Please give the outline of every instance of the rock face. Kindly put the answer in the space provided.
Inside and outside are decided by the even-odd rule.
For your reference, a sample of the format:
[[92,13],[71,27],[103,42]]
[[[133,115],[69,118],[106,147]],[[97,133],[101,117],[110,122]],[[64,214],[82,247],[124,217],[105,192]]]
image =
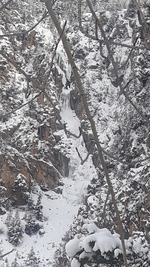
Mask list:
[[[90,163],[88,176],[94,177],[89,185],[81,201],[81,206],[67,238],[77,235],[82,237],[82,226],[89,221],[95,221],[98,227],[102,228],[106,227],[112,231],[118,231],[118,224],[111,197],[100,162],[89,122],[82,104],[82,99],[77,90],[70,66],[61,43],[57,43],[59,38],[48,17],[34,28],[41,18],[41,11],[45,6],[44,1],[32,1],[32,9],[30,0],[19,1],[11,1],[11,8],[2,10],[3,14],[0,18],[0,34],[11,34],[0,41],[0,94],[0,200],[6,196],[6,200],[13,199],[12,203],[18,205],[31,204],[29,198],[33,182],[38,183],[43,191],[50,189],[59,194],[64,193],[61,178],[69,176],[74,185],[78,174],[79,179],[85,177],[85,167],[88,159]],[[103,148],[106,165],[113,187],[126,238],[134,237],[138,244],[133,247],[138,248],[140,235],[142,248],[146,253],[137,256],[136,249],[129,254],[130,267],[149,266],[147,251],[142,243],[145,239],[150,240],[149,233],[150,225],[148,221],[150,208],[149,173],[150,138],[149,129],[149,92],[150,78],[148,55],[149,51],[145,49],[134,49],[134,46],[144,46],[142,27],[139,23],[135,6],[131,0],[128,10],[116,10],[112,12],[110,5],[119,1],[108,0],[91,1],[97,13],[101,17],[100,22],[106,35],[110,41],[111,57],[104,42],[96,40],[102,37],[97,24],[86,5],[86,1],[82,1],[82,21],[85,34],[81,33],[77,21],[76,5],[77,1],[56,1],[55,11],[60,19],[71,17],[64,30],[71,45],[71,51],[80,75],[90,112],[95,124],[100,144]],[[65,255],[59,255],[56,266],[66,267],[71,265]],[[147,0],[148,10],[144,14],[149,26],[149,5]],[[113,44],[115,43],[133,45],[133,49]],[[113,65],[112,55],[115,63],[116,71]],[[70,187],[64,189],[70,193]],[[4,214],[3,205],[0,214]],[[86,38],[89,33],[93,38]],[[69,7],[73,7],[71,15]],[[121,92],[120,84],[124,88]],[[94,266],[98,266],[97,261]],[[97,256],[96,261],[100,260]]]
[[13,196],[13,192],[12,187],[17,176],[20,174],[22,175],[22,179],[24,179],[28,187],[29,188],[30,188],[30,184],[32,179],[36,180],[39,184],[41,184],[45,183],[51,189],[58,185],[62,176],[66,176],[67,177],[69,173],[69,160],[66,156],[62,154],[57,151],[54,156],[56,157],[53,160],[56,166],[56,167],[53,165],[51,161],[47,162],[43,160],[37,159],[32,156],[32,153],[30,156],[26,161],[21,161],[19,157],[15,156],[12,162],[12,159],[8,157],[6,159],[5,155],[1,155],[0,160],[0,176],[4,183],[4,187],[8,190],[5,191],[7,197]]
[[11,162],[10,158],[6,158],[5,155],[1,155],[0,158],[0,176],[4,183],[4,187],[7,189],[6,192],[5,191],[7,197],[10,197],[12,194],[12,186],[15,180],[15,179],[20,172],[25,178],[28,185],[29,187],[30,179],[30,174],[28,169],[27,166],[25,166],[23,162],[19,162],[19,161],[17,157],[14,158],[14,162]]
[[[37,181],[39,184],[46,183],[49,188],[54,188],[59,182],[62,176],[68,176],[69,170],[69,159],[59,147],[61,143],[61,137],[58,133],[62,128],[59,103],[60,94],[62,90],[62,76],[57,76],[58,72],[54,67],[50,70],[50,65],[52,54],[51,34],[49,30],[48,40],[43,41],[42,31],[39,29],[26,33],[22,27],[30,28],[30,23],[33,19],[31,12],[26,10],[26,6],[31,4],[27,1],[18,6],[18,2],[13,4],[13,8],[8,15],[5,9],[3,10],[4,14],[7,18],[6,24],[3,18],[1,18],[1,28],[4,34],[9,32],[10,27],[12,32],[22,32],[21,34],[6,40],[4,48],[1,42],[0,49],[3,49],[4,54],[0,56],[0,81],[4,88],[0,88],[0,97],[1,125],[0,134],[1,148],[0,153],[1,157],[0,164],[0,176],[3,181],[6,188],[6,196],[11,196],[13,193],[13,185],[16,178],[19,174],[26,182],[29,189],[32,179]],[[57,131],[57,140],[53,134]],[[26,18],[22,15],[25,10]],[[26,102],[25,107],[21,105]]]

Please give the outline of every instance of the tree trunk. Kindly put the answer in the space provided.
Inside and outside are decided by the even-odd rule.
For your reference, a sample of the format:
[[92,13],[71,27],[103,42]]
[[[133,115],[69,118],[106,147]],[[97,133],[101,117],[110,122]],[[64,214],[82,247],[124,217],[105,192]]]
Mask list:
[[113,203],[115,210],[118,224],[118,228],[121,239],[123,250],[123,255],[125,266],[127,267],[126,251],[125,247],[124,238],[124,234],[123,227],[121,221],[119,211],[116,202],[115,198],[115,194],[113,188],[106,165],[103,155],[101,146],[99,141],[95,123],[90,113],[90,112],[86,98],[81,80],[76,66],[71,53],[70,46],[70,45],[65,36],[64,32],[61,28],[58,20],[52,8],[52,4],[48,1],[46,0],[45,3],[46,6],[50,16],[58,32],[61,37],[64,48],[68,57],[68,60],[71,65],[74,76],[79,92],[81,96],[86,115],[90,123],[94,138],[95,143],[97,147],[98,151],[99,158],[101,162],[105,175],[106,179],[112,198]]

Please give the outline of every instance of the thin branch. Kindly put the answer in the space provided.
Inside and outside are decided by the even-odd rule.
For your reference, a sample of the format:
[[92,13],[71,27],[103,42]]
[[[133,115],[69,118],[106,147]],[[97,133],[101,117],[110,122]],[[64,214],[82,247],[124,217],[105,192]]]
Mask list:
[[[103,40],[99,38],[98,39],[97,28],[97,21],[96,19],[95,28],[96,28],[95,31],[95,36],[90,34],[86,31],[84,29],[82,25],[81,12],[81,1],[83,0],[78,0],[78,16],[79,28],[82,33],[87,37],[93,40],[98,41],[102,44],[106,44],[105,40]],[[139,46],[131,45],[120,43],[113,41],[111,40],[113,39],[108,39],[109,43],[113,45],[118,46],[129,48],[135,50],[143,50],[146,48],[143,46]]]
[[82,21],[81,16],[82,18],[81,13],[81,4],[82,0],[78,0],[78,16],[79,28],[82,33],[87,37],[94,40],[98,40],[97,37],[97,36],[90,35],[87,31],[85,31],[82,25]]
[[[131,48],[131,50],[126,61],[123,66],[125,66],[130,58],[131,55],[134,49],[137,48],[135,45],[137,41],[138,37],[136,39],[133,45],[134,46],[125,45],[121,43],[112,42],[107,38],[102,26],[101,26],[100,22],[93,9],[92,6],[89,6],[90,9],[93,16],[94,16],[96,25],[96,28],[99,27],[103,38],[105,39],[103,40],[98,39],[97,30],[96,32],[96,36],[89,35],[83,28],[82,26],[81,13],[81,4],[82,0],[79,0],[78,3],[78,18],[80,31],[88,37],[94,40],[98,40],[100,45],[100,52],[102,57],[104,57],[102,54],[102,43],[106,44],[107,49],[111,60],[116,78],[117,87],[118,85],[120,88],[120,94],[124,94],[124,95],[126,98],[138,113],[141,117],[147,120],[145,116],[133,102],[129,97],[125,91],[124,93],[124,89],[130,84],[131,80],[127,82],[125,86],[123,87],[120,78],[119,80],[118,70],[123,67],[122,66],[118,68],[113,56],[113,54],[110,45],[111,44],[123,46],[130,48]],[[145,49],[145,47],[142,48]],[[139,47],[138,49],[140,49]]]
[[0,255],[0,258],[2,258],[13,252],[15,249],[12,249],[12,250],[2,255]]
[[148,117],[147,119],[146,117],[139,109],[136,105],[135,103],[134,105],[134,103],[131,99],[127,94],[128,93],[123,90],[123,94],[125,97],[134,108],[137,112],[145,121],[149,121]]
[[31,76],[27,74],[24,70],[20,68],[19,64],[12,59],[10,55],[9,55],[5,52],[3,51],[5,50],[0,50],[0,55],[1,55],[10,63],[16,68],[19,72],[20,73],[24,76],[26,76],[24,77],[28,80],[26,81],[31,81],[32,80]]
[[[150,156],[140,160],[141,159],[129,162],[124,161],[119,158],[114,156],[114,155],[107,151],[102,147],[101,148],[103,153],[113,160],[118,162],[124,165],[131,166],[133,166],[139,163],[145,162],[146,161],[150,159]],[[82,130],[79,126],[79,134],[78,136],[66,129],[66,124],[63,124],[64,130],[67,136],[70,135],[75,137],[76,138],[80,138],[80,137],[82,133]],[[95,150],[94,149],[95,144],[92,144],[89,150],[89,154],[93,154],[91,153]],[[78,154],[81,160],[81,164],[82,164],[87,160],[83,160],[79,154],[79,152],[77,148],[76,149]],[[124,89],[126,87],[125,85]],[[128,83],[130,82],[129,80]]]
[[0,11],[1,11],[9,5],[12,1],[13,0],[8,0],[7,2],[0,7]]
[[108,39],[102,26],[99,19],[98,18],[89,0],[86,0],[86,1],[93,16],[97,22],[97,24],[101,32],[103,38],[106,45],[111,62],[113,67],[116,78],[116,81],[120,89],[120,96],[122,93],[138,113],[140,116],[146,120],[147,120],[147,119],[139,109],[133,102],[129,97],[126,92],[125,92],[120,79],[118,73],[118,68],[117,64],[114,59],[113,53],[110,46],[109,39]]
[[30,100],[21,105],[15,109],[14,109],[11,111],[2,115],[0,115],[0,119],[6,118],[13,114],[17,111],[24,107],[25,106],[31,103],[32,102],[41,95],[42,91],[41,92],[37,94]]
[[[61,39],[61,36],[60,36],[55,46],[55,47],[52,58],[50,66],[50,69],[47,75],[46,82],[44,84],[40,85],[37,79],[30,77],[33,75],[29,75],[22,69],[21,69],[17,63],[1,50],[0,49],[0,54],[9,62],[23,75],[24,75],[28,82],[32,82],[33,87],[37,88],[37,86],[40,90],[41,91],[37,94],[30,100],[24,103],[15,109],[9,112],[2,115],[0,115],[0,119],[5,118],[9,116],[22,108],[32,102],[37,98],[45,91],[46,87],[46,83],[49,76],[52,70],[54,58],[55,57],[57,48],[59,43]],[[65,22],[62,31],[62,35],[66,25],[66,20]]]
[[[123,160],[121,160],[117,157],[113,156],[110,152],[106,151],[103,147],[102,149],[103,153],[113,160],[118,162],[124,165],[132,166],[138,163],[144,162],[150,159],[150,157],[146,157],[145,159],[138,160],[130,162],[127,162]],[[67,136],[70,135],[76,137],[74,138],[78,138],[80,137],[82,133],[82,130],[79,126],[79,132],[80,130],[78,137],[76,134],[72,133],[68,130],[66,128],[66,124],[63,125],[64,129],[64,130]],[[93,144],[90,148],[89,153],[90,155],[93,152],[95,144],[94,146]],[[80,155],[79,158],[80,156],[81,162],[82,165],[86,160],[83,160]],[[78,153],[78,156],[79,154],[79,152],[77,148],[76,149]],[[127,82],[129,83],[132,79],[131,79]],[[124,89],[126,87],[125,85]]]
[[139,37],[136,37],[135,42],[134,40],[133,46],[130,52],[129,53],[129,54],[125,62],[126,63],[121,64],[123,65],[118,68],[121,69],[126,66],[131,56],[135,46]]
[[105,223],[105,215],[107,203],[109,197],[110,191],[108,188],[106,199],[104,205],[103,211],[102,215],[104,223]]
[[104,154],[107,155],[107,156],[115,161],[116,161],[124,165],[132,166],[137,164],[140,163],[144,162],[150,159],[150,156],[140,160],[130,161],[132,162],[127,162],[123,160],[121,160],[117,157],[113,156],[112,154],[101,147]]
[[[85,110],[86,115],[90,123],[94,138],[98,151],[98,155],[102,165],[105,175],[108,186],[110,190],[111,195],[117,218],[119,230],[120,235],[123,249],[123,253],[125,265],[127,267],[126,252],[124,241],[124,232],[120,216],[115,197],[115,193],[110,179],[106,164],[104,159],[103,154],[99,140],[95,124],[90,112],[87,101],[84,91],[80,76],[79,75],[75,62],[74,62],[70,48],[70,45],[66,38],[65,34],[63,32],[62,37],[62,42],[65,50],[68,57],[68,60],[71,65],[72,69],[75,79],[78,89],[82,98],[82,102]],[[49,12],[49,14],[59,34],[60,36],[62,32],[62,30],[59,23],[57,18],[51,6],[50,2],[46,0],[45,4]]]
[[[141,50],[139,49],[144,50],[145,50],[145,47],[143,46],[139,46],[129,45],[121,43],[115,42],[109,39],[108,38],[109,43],[113,45],[118,46],[129,48],[136,50]],[[105,41],[103,40],[101,41],[105,43]]]
[[92,152],[94,148],[95,144],[93,143],[90,148],[88,152],[86,157],[84,158],[86,159],[82,159],[82,158],[78,150],[78,148],[76,148],[76,150],[81,161],[81,165],[83,165],[86,161],[88,158],[91,153],[92,155]]
[[124,90],[128,87],[130,83],[133,79],[132,77],[130,80],[129,79],[125,85],[124,84],[123,90]]
[[113,67],[116,78],[116,81],[120,89],[120,95],[123,91],[123,90],[121,82],[119,78],[118,71],[117,61],[116,63],[115,61],[112,50],[110,46],[110,45],[109,41],[101,24],[100,21],[97,16],[90,2],[88,1],[87,3],[90,10],[96,22],[98,27],[99,27],[102,37],[103,38],[107,48],[110,59]]
[[50,67],[50,69],[48,73],[47,78],[47,80],[51,72],[53,66],[53,62],[56,54],[56,51],[61,40],[61,38],[65,29],[67,22],[68,21],[65,21],[63,26],[61,35],[59,37],[55,46],[54,52],[53,53],[51,62]]
[[149,26],[146,21],[143,14],[139,4],[137,0],[133,0],[134,3],[137,10],[138,19],[140,24],[142,27],[142,33],[144,41],[145,47],[148,50],[150,50],[150,33]]
[[48,15],[48,12],[45,11],[43,15],[39,21],[32,27],[28,30],[26,32],[28,33],[38,26]]
[[85,156],[85,160],[84,158],[83,160],[78,150],[78,148],[76,148],[77,153],[81,161],[81,165],[83,165],[88,158],[90,154],[88,151],[86,158]]
[[47,16],[48,14],[49,13],[45,11],[43,15],[39,21],[37,23],[27,30],[24,30],[20,32],[6,34],[0,35],[0,38],[7,37],[20,36],[24,36],[25,38],[25,34],[26,35],[39,25]]

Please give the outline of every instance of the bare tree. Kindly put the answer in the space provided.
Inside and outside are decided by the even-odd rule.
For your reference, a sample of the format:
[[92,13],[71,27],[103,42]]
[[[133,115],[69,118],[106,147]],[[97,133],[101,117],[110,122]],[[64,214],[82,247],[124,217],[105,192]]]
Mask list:
[[[111,195],[115,210],[117,218],[119,234],[120,234],[123,250],[123,254],[125,266],[127,267],[127,262],[125,245],[124,240],[124,232],[120,216],[115,197],[115,195],[111,181],[109,175],[104,158],[98,135],[96,128],[95,123],[91,115],[89,108],[84,91],[83,85],[75,63],[73,59],[72,54],[70,49],[70,45],[67,40],[65,34],[63,33],[61,38],[65,50],[68,57],[68,60],[71,65],[77,86],[81,96],[85,112],[88,119],[90,123],[92,131],[94,138],[94,140],[98,150],[98,155],[102,165],[105,175],[106,179]],[[62,30],[58,20],[52,8],[52,4],[48,1],[44,1],[50,16],[60,36],[62,32]],[[105,39],[106,44],[107,43],[107,39]],[[90,4],[89,1],[86,3]],[[116,73],[117,75],[117,70]]]
[[134,3],[137,11],[137,14],[139,22],[142,28],[142,36],[144,40],[145,48],[148,50],[150,50],[150,32],[149,27],[145,19],[139,3],[137,0],[133,0]]
[[[64,48],[68,57],[68,60],[71,65],[72,69],[75,79],[82,101],[86,115],[90,123],[94,138],[94,145],[89,149],[93,150],[94,146],[96,145],[98,151],[98,155],[102,165],[105,174],[106,180],[108,187],[108,192],[104,208],[104,214],[105,210],[107,201],[109,194],[111,194],[112,201],[114,206],[117,218],[118,228],[119,233],[120,233],[123,250],[123,254],[125,266],[127,267],[126,251],[124,241],[124,232],[119,212],[116,201],[115,193],[112,185],[107,167],[107,165],[105,161],[104,154],[116,161],[117,161],[123,164],[132,165],[138,162],[142,162],[149,159],[149,157],[138,161],[128,162],[121,160],[110,153],[104,149],[100,144],[100,139],[98,135],[95,123],[90,111],[83,84],[76,65],[71,52],[71,46],[66,37],[65,32],[66,20],[62,29],[53,9],[53,5],[55,1],[44,0],[40,2],[45,2],[47,10],[39,21],[28,30],[24,32],[19,32],[1,35],[0,34],[0,38],[18,36],[24,34],[26,35],[32,30],[39,25],[40,22],[44,20],[47,16],[49,14],[59,34],[59,38],[55,47],[53,54],[52,59],[49,66],[49,70],[46,75],[47,80],[51,73],[54,59],[59,42],[62,40]],[[136,5],[139,21],[142,26],[144,34],[144,46],[138,46],[136,45],[138,38],[134,41],[133,45],[128,45],[115,42],[111,40],[107,37],[99,18],[97,16],[90,1],[86,0],[87,5],[95,21],[95,35],[91,35],[87,33],[84,29],[82,25],[82,13],[81,15],[82,2],[83,1],[79,0],[79,14],[78,12],[80,30],[88,37],[99,42],[100,47],[102,44],[106,46],[114,71],[116,79],[117,85],[120,90],[120,95],[123,94],[137,112],[144,120],[149,121],[146,117],[128,95],[126,91],[132,81],[132,78],[127,81],[123,84],[119,76],[119,68],[122,68],[123,66],[118,66],[115,60],[113,53],[112,45],[121,46],[126,47],[131,49],[128,54],[124,66],[128,63],[133,52],[142,49],[149,49],[149,40],[147,26],[140,7],[137,1],[134,1]],[[19,73],[25,77],[28,84],[31,83],[33,88],[37,88],[38,92],[33,98],[19,106],[13,110],[5,114],[0,116],[0,120],[1,119],[14,113],[18,110],[30,103],[35,99],[41,95],[42,92],[46,94],[45,90],[47,87],[47,83],[44,82],[40,84],[38,79],[33,76],[32,74],[28,74],[23,68],[21,68],[13,58],[8,55],[4,49],[0,50],[0,55],[10,63]],[[66,125],[64,125],[64,130],[67,135],[71,135],[77,138],[82,134],[80,129],[79,135],[78,136],[72,133],[66,129]],[[77,152],[82,164],[86,161],[91,151],[87,153],[87,157],[83,160],[77,148]],[[10,0],[5,3],[0,7],[0,11],[7,7],[11,1]],[[98,31],[100,31],[102,38],[99,38],[99,34]]]

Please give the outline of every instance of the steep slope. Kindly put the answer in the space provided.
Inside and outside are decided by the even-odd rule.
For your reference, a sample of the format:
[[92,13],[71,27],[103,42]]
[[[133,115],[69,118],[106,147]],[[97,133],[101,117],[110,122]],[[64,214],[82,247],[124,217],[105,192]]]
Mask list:
[[[79,132],[80,122],[75,113],[70,109],[69,90],[65,90],[66,82],[66,71],[61,69],[61,64],[60,59],[67,62],[61,44],[58,49],[55,61],[55,65],[52,70],[52,75],[49,74],[49,66],[55,49],[53,35],[47,28],[43,22],[26,37],[4,37],[1,43],[1,65],[3,65],[1,76],[1,165],[1,252],[2,255],[1,262],[3,266],[10,264],[16,266],[18,264],[22,266],[33,265],[32,261],[39,266],[51,266],[56,249],[78,210],[79,204],[90,179],[95,175],[95,169],[91,174],[92,166],[90,157],[85,166],[80,166],[80,160],[76,151],[76,147],[80,148],[80,152],[83,157],[87,156],[82,136],[76,139],[73,135],[69,136],[69,133]],[[4,26],[1,34],[8,34],[8,29],[12,32],[23,31],[18,27],[29,28],[39,20],[39,14],[34,21],[33,16],[37,10],[32,13],[26,14],[31,18],[25,20],[25,25],[22,25],[22,10],[29,6],[29,1],[18,7],[17,3],[12,3],[12,12],[10,12],[11,19],[7,21],[7,30]],[[58,186],[54,192],[50,192],[48,187],[53,188]],[[37,206],[38,197],[41,196],[41,204]],[[44,92],[40,93],[43,85],[47,88]],[[67,125],[67,130],[64,131],[64,125]],[[68,80],[70,71],[68,66]],[[2,195],[6,190],[6,195]],[[35,254],[34,258],[31,254]],[[34,182],[37,181],[38,185]]]
[[[130,85],[126,90],[126,95],[119,96],[118,85],[116,84],[114,72],[105,48],[101,48],[99,58],[99,45],[88,39],[76,30],[73,34],[73,38],[74,56],[84,84],[91,112],[93,115],[99,135],[99,139],[102,146],[107,152],[107,165],[113,186],[116,193],[116,197],[125,233],[126,238],[132,237],[129,242],[128,259],[129,266],[149,266],[148,244],[149,240],[149,206],[148,202],[149,196],[149,147],[148,143],[149,137],[149,58],[143,55],[149,54],[147,49],[130,53],[127,48],[114,47],[114,58],[119,64],[119,74],[124,87],[130,80]],[[72,238],[72,233],[79,241],[81,237],[81,248],[85,233],[84,223],[93,221],[101,228],[107,226],[109,229],[117,231],[117,223],[114,210],[109,193],[107,188],[102,170],[98,168],[99,175],[98,179],[94,179],[88,188],[88,192],[84,204],[79,211],[79,214],[66,237],[65,242]],[[131,45],[131,38],[135,39],[139,29],[136,12],[132,13],[132,18],[130,12],[133,12],[135,7],[131,4],[127,12],[119,12],[112,15],[107,12],[105,16],[106,26],[104,26],[107,33],[113,40]],[[92,262],[92,255],[85,252],[85,256],[82,255],[83,249],[79,250],[75,248],[76,253],[72,261],[72,266],[80,266],[80,264],[90,264],[86,266],[103,266],[99,262]],[[87,122],[82,121],[82,129],[86,130],[86,134],[83,134],[87,149],[90,151],[93,143],[92,133],[89,129],[90,127]],[[59,256],[57,263],[63,266],[70,266],[70,261],[67,265],[67,260],[64,251]],[[97,159],[96,148],[95,149],[93,157],[93,162],[97,168],[99,163]],[[84,18],[89,28],[90,14],[86,13]],[[138,43],[139,46],[143,44],[143,39],[141,38]],[[143,84],[144,77],[146,77],[146,83]],[[141,249],[136,247],[140,244]],[[94,246],[91,242],[91,247]]]
[[[1,214],[1,266],[64,266],[70,266],[71,259],[67,260],[64,250],[60,253],[59,248],[62,239],[71,224],[71,229],[65,237],[65,242],[69,240],[75,235],[79,237],[83,236],[82,227],[84,223],[92,220],[101,228],[106,227],[112,231],[118,231],[114,210],[97,153],[89,123],[84,113],[83,106],[72,75],[71,69],[61,43],[48,17],[27,35],[4,37],[1,42],[1,104],[0,126],[1,136]],[[148,266],[148,245],[145,239],[149,240],[149,224],[148,220],[149,212],[149,158],[145,160],[149,154],[149,134],[148,130],[149,106],[149,62],[147,56],[148,50],[135,50],[128,59],[129,49],[113,46],[114,57],[121,67],[118,72],[124,87],[129,80],[131,85],[126,90],[132,103],[123,95],[119,95],[119,90],[109,56],[104,45],[85,37],[79,30],[74,9],[72,16],[68,11],[72,24],[66,26],[67,37],[70,41],[72,48],[72,52],[83,82],[91,113],[94,119],[99,136],[100,143],[107,152],[106,162],[115,192],[118,205],[127,240],[131,235],[135,241],[134,245],[139,240],[142,249],[136,250],[137,246],[132,247],[128,258],[130,266]],[[134,5],[127,11],[121,11],[113,13],[109,11],[101,13],[103,26],[110,39],[131,45],[139,33],[139,27]],[[22,3],[12,1],[11,11],[4,10],[1,19],[1,34],[25,30],[38,22],[45,4],[34,1],[32,10],[29,10],[30,0]],[[89,27],[92,34],[95,30],[92,16],[86,8],[83,17],[84,27]],[[65,11],[61,7],[65,4],[60,1],[55,8],[61,17],[66,18],[67,1]],[[143,40],[139,37],[137,44],[143,46]],[[53,55],[55,63],[51,66]],[[3,256],[7,251],[11,254]],[[94,267],[99,263],[92,263]],[[138,109],[134,107],[133,102]]]

